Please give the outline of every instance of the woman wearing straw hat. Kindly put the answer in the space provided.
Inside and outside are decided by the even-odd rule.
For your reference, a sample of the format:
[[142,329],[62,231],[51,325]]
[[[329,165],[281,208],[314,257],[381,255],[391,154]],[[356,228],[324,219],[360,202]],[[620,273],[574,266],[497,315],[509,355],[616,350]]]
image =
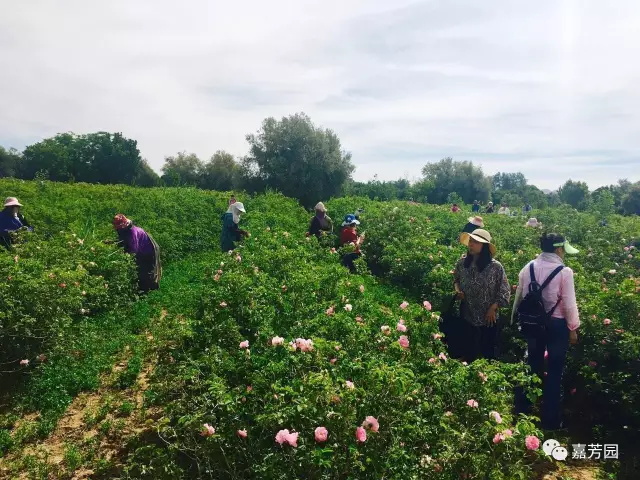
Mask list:
[[470,217],[468,218],[468,222],[465,226],[462,231],[464,233],[471,233],[475,230],[479,228],[484,228],[483,218],[479,216],[473,216],[475,217]]
[[315,215],[312,219],[308,231],[306,235],[309,236],[314,235],[319,238],[320,238],[323,233],[331,233],[333,230],[333,226],[331,218],[326,214],[327,210],[325,206],[322,202],[318,202],[315,207]]
[[162,274],[162,269],[160,259],[160,250],[158,245],[152,237],[144,230],[136,225],[123,214],[116,214],[113,220],[113,225],[119,237],[119,242],[124,248],[126,252],[135,256],[138,273],[138,278],[139,290],[145,293],[159,288],[159,284]]
[[462,299],[461,315],[464,319],[463,349],[465,359],[470,362],[478,358],[495,359],[495,350],[498,330],[497,326],[498,308],[509,306],[510,290],[505,270],[501,263],[495,260],[496,247],[491,242],[492,238],[489,232],[483,229],[477,229],[470,233],[461,233],[460,242],[468,248],[468,253],[459,260],[454,271],[454,285],[458,298]]
[[10,246],[12,242],[11,237],[11,232],[14,232],[24,228],[30,231],[33,230],[20,212],[20,208],[23,206],[16,197],[9,197],[5,199],[3,210],[0,213],[0,243],[6,247]]

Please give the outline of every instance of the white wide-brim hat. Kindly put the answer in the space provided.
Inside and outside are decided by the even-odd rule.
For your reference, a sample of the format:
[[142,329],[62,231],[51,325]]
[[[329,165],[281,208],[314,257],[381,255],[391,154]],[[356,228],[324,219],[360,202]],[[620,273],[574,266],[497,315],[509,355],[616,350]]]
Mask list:
[[468,246],[470,238],[472,238],[477,241],[481,243],[489,245],[490,252],[492,256],[495,256],[496,250],[497,250],[494,244],[491,244],[492,238],[489,232],[483,229],[477,229],[470,233],[462,233],[460,236],[460,241],[463,245]]

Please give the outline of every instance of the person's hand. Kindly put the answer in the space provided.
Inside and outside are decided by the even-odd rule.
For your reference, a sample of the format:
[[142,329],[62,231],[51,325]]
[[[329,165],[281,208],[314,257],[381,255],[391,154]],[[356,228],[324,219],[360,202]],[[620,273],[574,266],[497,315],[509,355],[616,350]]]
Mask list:
[[496,316],[497,306],[493,305],[489,308],[489,309],[485,315],[485,319],[487,323],[488,326],[493,326],[496,322]]
[[571,345],[575,345],[578,343],[578,339],[577,330],[571,330],[569,336],[569,341]]

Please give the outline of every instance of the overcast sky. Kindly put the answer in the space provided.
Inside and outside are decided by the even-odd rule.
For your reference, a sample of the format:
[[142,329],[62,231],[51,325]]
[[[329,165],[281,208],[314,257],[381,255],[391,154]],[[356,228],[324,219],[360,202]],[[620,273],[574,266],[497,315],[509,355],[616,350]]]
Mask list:
[[206,159],[219,148],[240,156],[248,153],[245,135],[258,129],[263,119],[305,111],[315,123],[334,130],[353,157],[356,179],[418,178],[423,164],[448,156],[480,163],[486,172],[520,171],[538,187],[555,189],[569,178],[586,181],[592,189],[621,179],[640,180],[640,8],[638,0],[490,0],[409,1],[405,0],[253,0],[232,2],[215,0],[64,0],[3,1],[0,12],[0,146],[20,148],[60,132],[120,131],[137,141],[142,154],[158,171],[165,156],[185,150]]

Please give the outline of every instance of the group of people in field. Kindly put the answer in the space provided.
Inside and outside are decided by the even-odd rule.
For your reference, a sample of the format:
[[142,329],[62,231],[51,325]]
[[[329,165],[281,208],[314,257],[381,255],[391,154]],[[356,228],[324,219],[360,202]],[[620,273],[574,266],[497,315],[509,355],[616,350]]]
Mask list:
[[[562,376],[569,344],[577,344],[577,330],[580,324],[575,292],[573,271],[563,263],[565,256],[579,253],[564,236],[554,233],[544,233],[540,238],[541,253],[520,270],[510,322],[518,321],[520,330],[527,342],[527,361],[532,371],[543,380],[542,427],[553,431],[561,427]],[[458,356],[469,362],[479,358],[495,359],[499,329],[499,309],[510,305],[511,289],[504,267],[495,258],[497,250],[490,233],[484,227],[484,219],[478,215],[469,218],[459,238],[460,242],[467,247],[467,253],[457,263],[454,270],[454,291],[460,302],[459,321],[450,334],[449,345],[450,351],[458,352]],[[523,391],[517,390],[516,395],[516,411],[520,413],[530,413],[532,406]],[[542,226],[534,219],[525,225],[536,228]],[[546,358],[547,363],[546,374],[544,366]]]
[[[144,293],[158,288],[162,274],[162,269],[160,257],[160,249],[153,237],[144,230],[136,225],[123,214],[116,214],[111,222],[117,234],[118,239],[117,243],[128,253],[133,256],[137,267],[138,283],[139,290]],[[33,231],[33,227],[29,224],[20,212],[22,205],[16,197],[9,197],[5,199],[3,210],[0,213],[0,244],[7,248],[13,244],[13,235],[22,230]]]
[[[580,325],[575,293],[573,271],[564,264],[565,255],[578,254],[577,250],[562,236],[555,233],[544,233],[540,239],[541,253],[520,271],[510,322],[519,319],[521,330],[527,341],[527,361],[533,372],[544,379],[542,417],[543,428],[556,429],[561,427],[561,395],[562,375],[569,343],[577,343],[577,330]],[[482,217],[477,215],[469,218],[458,239],[467,249],[467,253],[455,264],[453,289],[460,302],[460,322],[448,340],[450,351],[456,350],[462,353],[458,356],[471,363],[478,358],[495,359],[500,309],[510,305],[511,288],[504,267],[495,259],[496,247]],[[144,292],[158,288],[162,273],[159,246],[152,237],[123,214],[115,214],[112,223],[118,237],[118,244],[134,257],[137,265],[139,289]],[[228,209],[221,217],[222,229],[220,239],[222,251],[234,250],[238,241],[251,236],[249,232],[238,227],[241,217],[246,211],[244,205],[233,196],[228,200]],[[341,263],[353,273],[357,272],[354,261],[360,257],[365,235],[356,231],[360,224],[358,212],[346,215],[341,225],[339,240],[340,246],[353,245],[353,250],[343,255]],[[4,203],[4,208],[0,214],[0,239],[6,246],[10,246],[12,232],[33,229],[20,212],[22,206],[16,197],[8,197]],[[320,201],[316,206],[306,235],[319,237],[333,233],[333,223],[324,204]],[[520,390],[516,395],[516,410],[528,414],[533,406]],[[526,226],[539,227],[537,220],[531,219]],[[473,213],[479,213],[479,204],[474,202]],[[546,376],[543,377],[545,357],[547,361]]]

